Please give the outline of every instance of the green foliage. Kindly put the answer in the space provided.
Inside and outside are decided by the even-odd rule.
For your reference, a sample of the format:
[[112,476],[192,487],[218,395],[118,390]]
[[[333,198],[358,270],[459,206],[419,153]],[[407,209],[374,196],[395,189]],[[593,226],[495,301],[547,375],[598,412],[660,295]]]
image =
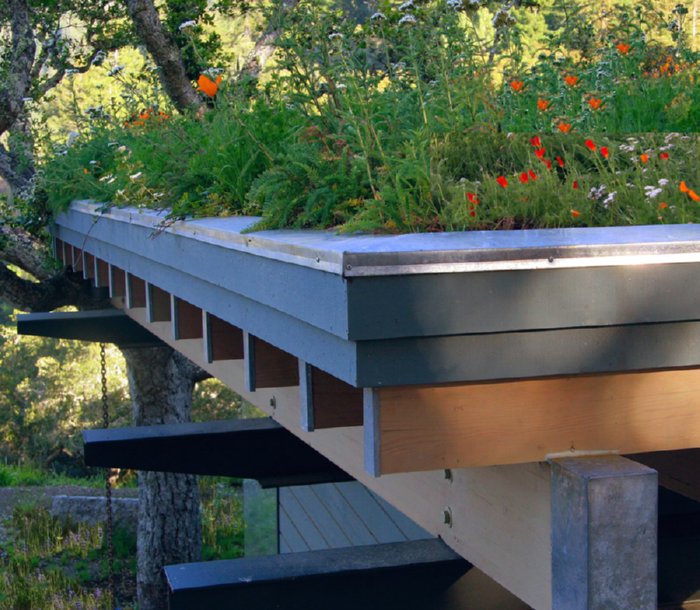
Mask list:
[[[256,89],[244,91],[222,85],[211,110],[202,118],[153,119],[155,115],[126,127],[106,126],[44,167],[45,183],[53,209],[63,209],[72,199],[88,197],[113,204],[168,208],[171,218],[208,215],[251,214],[263,216],[258,228],[335,227],[345,231],[391,232],[700,221],[694,199],[700,187],[697,162],[700,119],[700,83],[697,78],[698,56],[687,43],[685,17],[677,7],[670,13],[633,2],[589,4],[546,0],[537,12],[529,2],[507,12],[497,3],[448,2],[433,0],[400,11],[394,2],[379,2],[380,13],[360,26],[329,3],[300,2],[284,25],[274,66]],[[667,142],[652,134],[686,133]],[[530,146],[534,135],[547,142],[543,147]]]

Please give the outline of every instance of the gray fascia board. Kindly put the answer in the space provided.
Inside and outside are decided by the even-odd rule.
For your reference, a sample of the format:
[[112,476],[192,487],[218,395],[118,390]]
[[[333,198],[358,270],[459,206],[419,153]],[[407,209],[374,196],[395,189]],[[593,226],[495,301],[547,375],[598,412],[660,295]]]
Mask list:
[[[199,222],[182,223],[179,232],[167,229],[156,233],[158,216],[125,212],[100,215],[85,204],[78,204],[56,220],[56,236],[100,257],[105,256],[95,242],[102,242],[109,252],[114,248],[139,255],[143,258],[186,273],[237,294],[280,311],[342,338],[347,338],[347,313],[345,280],[338,274],[257,255],[240,243],[241,234],[231,233],[238,238],[231,246],[222,240],[204,239],[194,229],[185,231],[182,227]],[[136,269],[124,269],[138,275]],[[109,261],[119,266],[119,261]]]

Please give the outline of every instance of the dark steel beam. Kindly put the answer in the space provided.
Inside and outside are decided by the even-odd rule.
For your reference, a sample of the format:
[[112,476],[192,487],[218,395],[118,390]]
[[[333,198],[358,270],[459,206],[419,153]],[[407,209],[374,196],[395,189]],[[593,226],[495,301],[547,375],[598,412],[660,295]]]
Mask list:
[[126,347],[159,345],[163,343],[154,335],[126,315],[123,311],[115,309],[107,309],[71,312],[58,312],[25,314],[17,316],[17,330],[19,334],[98,342],[111,343]]
[[224,476],[257,479],[264,487],[344,481],[352,478],[315,450],[269,418],[237,420],[91,430],[83,432],[86,466],[117,467],[141,470]]
[[450,549],[440,539],[424,540],[238,559],[166,566],[165,571],[170,591],[170,610],[202,608],[261,610],[303,610],[329,608],[336,610],[381,610],[397,608],[415,610],[436,607],[432,602],[439,593],[450,586],[471,567],[469,563]]

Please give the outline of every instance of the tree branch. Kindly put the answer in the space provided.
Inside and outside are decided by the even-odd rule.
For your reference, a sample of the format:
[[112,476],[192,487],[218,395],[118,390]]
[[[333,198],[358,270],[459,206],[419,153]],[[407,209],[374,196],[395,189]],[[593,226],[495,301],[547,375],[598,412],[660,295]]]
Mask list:
[[160,69],[160,79],[166,92],[180,111],[201,107],[201,102],[186,73],[179,48],[163,26],[152,0],[127,0],[128,9],[138,34],[144,43],[147,49]]
[[6,263],[14,265],[29,273],[38,280],[45,280],[51,278],[54,274],[47,263],[49,256],[47,248],[25,230],[18,227],[13,227],[3,224],[0,228],[0,259]]

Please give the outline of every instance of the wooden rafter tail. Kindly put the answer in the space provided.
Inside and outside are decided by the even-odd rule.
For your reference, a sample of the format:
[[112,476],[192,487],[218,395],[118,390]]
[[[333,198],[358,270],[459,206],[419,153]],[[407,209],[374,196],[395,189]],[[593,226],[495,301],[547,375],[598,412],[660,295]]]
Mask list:
[[114,299],[125,298],[126,294],[126,274],[123,269],[109,263],[109,278],[110,298]]
[[206,363],[210,363],[220,360],[240,360],[244,358],[243,331],[239,328],[205,311],[204,318],[204,357]]
[[146,292],[146,282],[142,279],[136,276],[131,273],[127,273],[126,280],[126,302],[127,308],[145,308],[147,303]]
[[95,257],[95,287],[100,288],[109,288],[110,284],[110,277],[109,264],[105,260]]
[[172,329],[174,340],[199,339],[203,338],[203,313],[201,309],[180,298],[172,296]]
[[248,333],[244,333],[244,342],[246,378],[246,387],[250,392],[260,388],[290,387],[299,385],[299,374],[297,358],[292,355],[257,337]]
[[301,426],[304,431],[351,426],[361,426],[363,422],[363,393],[361,388],[356,388],[314,366],[300,360],[299,365],[301,416]]
[[167,292],[155,285],[148,283],[146,285],[146,304],[147,314],[149,322],[162,322],[171,321],[172,317],[171,295]]

